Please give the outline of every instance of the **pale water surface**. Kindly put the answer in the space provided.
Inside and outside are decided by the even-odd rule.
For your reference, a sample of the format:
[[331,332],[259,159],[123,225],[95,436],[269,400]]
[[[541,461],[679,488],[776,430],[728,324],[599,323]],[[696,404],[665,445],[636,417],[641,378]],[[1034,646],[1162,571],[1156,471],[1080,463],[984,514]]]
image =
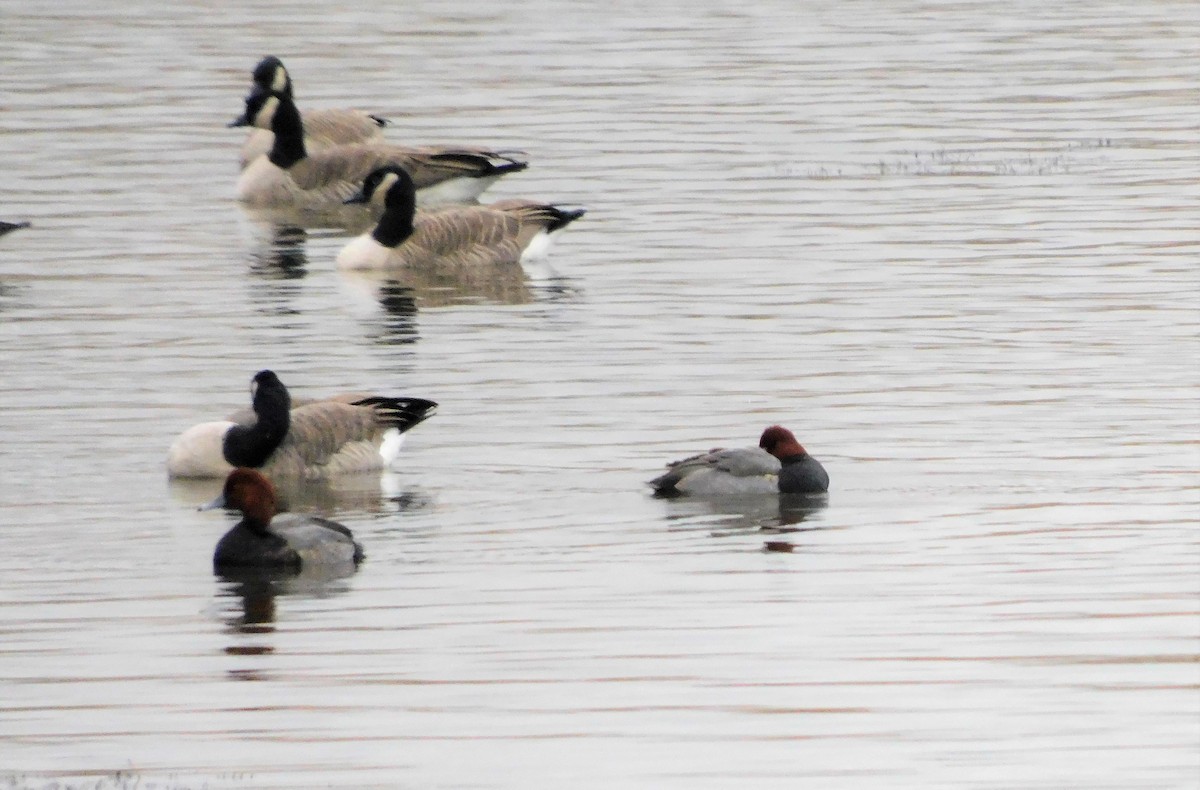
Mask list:
[[[1194,2],[690,2],[121,3],[118,9],[72,1],[1,6],[0,218],[35,223],[0,240],[0,691],[0,787],[761,788],[1194,788],[1200,785],[1200,568],[1198,470],[1200,14]],[[534,165],[490,192],[587,205],[544,269],[497,283],[381,282],[339,274],[332,263],[347,234],[333,229],[277,235],[248,218],[232,197],[241,132],[223,126],[240,111],[251,67],[266,52],[285,58],[303,106],[358,106],[393,118],[393,141],[481,143],[529,151]],[[394,472],[292,494],[293,504],[343,520],[367,546],[368,560],[353,578],[268,585],[214,579],[210,550],[233,516],[194,510],[218,484],[169,485],[164,451],[177,431],[247,403],[249,376],[268,366],[301,396],[367,389],[438,399],[441,413],[414,431]],[[827,503],[659,501],[643,485],[667,460],[722,444],[751,444],[774,421],[791,426],[834,479]]]

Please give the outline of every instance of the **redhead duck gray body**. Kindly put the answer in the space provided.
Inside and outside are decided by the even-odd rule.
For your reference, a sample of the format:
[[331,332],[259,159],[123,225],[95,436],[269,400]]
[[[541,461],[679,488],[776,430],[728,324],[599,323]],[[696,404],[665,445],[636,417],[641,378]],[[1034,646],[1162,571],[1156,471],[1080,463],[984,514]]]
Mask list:
[[273,477],[318,478],[333,474],[375,471],[385,468],[398,456],[404,433],[434,414],[437,404],[427,399],[350,394],[294,404],[286,387],[272,370],[262,370],[252,380],[252,413],[240,412],[225,420],[201,423],[186,430],[175,439],[168,451],[167,467],[170,477],[193,478],[223,478],[235,467],[259,468]]
[[658,495],[732,496],[754,494],[816,494],[828,491],[829,477],[824,467],[801,446],[791,431],[777,424],[764,430],[757,448],[718,449],[668,464],[668,472],[648,482]]
[[216,547],[213,559],[215,571],[240,568],[257,568],[296,571],[317,566],[356,566],[364,557],[361,545],[355,541],[350,530],[343,525],[320,517],[277,512],[277,499],[274,487],[268,479],[256,470],[238,467],[227,476],[221,495],[200,509],[226,507],[241,511],[242,519],[221,538]]

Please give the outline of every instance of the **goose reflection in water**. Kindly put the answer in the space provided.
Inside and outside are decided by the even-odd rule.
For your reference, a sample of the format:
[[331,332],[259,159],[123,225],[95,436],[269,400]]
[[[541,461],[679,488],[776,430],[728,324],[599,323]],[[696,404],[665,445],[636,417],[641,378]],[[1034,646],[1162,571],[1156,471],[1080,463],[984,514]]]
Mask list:
[[396,303],[388,304],[399,294],[404,294],[414,313],[417,308],[432,308],[472,304],[523,305],[533,301],[533,292],[524,269],[518,264],[496,264],[471,267],[446,268],[430,265],[406,267],[402,270],[383,273],[352,271],[341,271],[344,281],[359,290],[371,294],[389,313],[394,311]]
[[[278,477],[273,481],[278,497],[279,508],[283,512],[301,512],[329,515],[340,512],[373,515],[383,515],[428,507],[434,500],[428,490],[405,484],[403,473],[385,470],[380,473],[343,474],[315,479]],[[222,487],[224,481],[217,479],[169,478],[170,494],[175,501],[190,509],[211,500]]]
[[262,246],[250,254],[250,274],[266,280],[290,280],[301,279],[307,275],[308,260],[305,248],[309,233],[304,228],[293,226],[272,226],[268,237],[263,240]]
[[292,208],[267,208],[243,206],[245,218],[253,225],[270,232],[274,228],[283,228],[335,232],[339,235],[349,234],[353,236],[365,232],[374,226],[382,212],[382,206],[338,206],[319,211],[300,210]]

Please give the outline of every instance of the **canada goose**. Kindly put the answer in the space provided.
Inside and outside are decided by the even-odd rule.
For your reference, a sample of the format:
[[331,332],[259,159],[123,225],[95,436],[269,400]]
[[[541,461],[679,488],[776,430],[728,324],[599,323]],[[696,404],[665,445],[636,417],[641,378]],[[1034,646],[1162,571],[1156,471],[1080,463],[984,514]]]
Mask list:
[[361,191],[346,202],[374,202],[382,192],[386,208],[374,230],[350,241],[337,256],[337,266],[349,269],[382,269],[395,267],[432,265],[442,268],[469,267],[525,261],[543,255],[549,248],[554,234],[585,213],[584,209],[570,210],[526,200],[507,200],[488,205],[449,206],[417,214],[413,180],[403,168],[390,166],[374,170],[365,180]]
[[20,222],[12,223],[4,221],[0,221],[0,236],[2,236],[19,229],[30,227],[30,222]]
[[756,448],[718,449],[668,464],[669,472],[649,482],[656,494],[665,495],[690,494],[700,496],[731,496],[753,494],[769,494],[822,493],[828,490],[829,478],[822,465],[799,444],[791,431],[776,424],[765,429]]
[[272,130],[275,137],[270,152],[254,161],[243,170],[238,183],[238,196],[247,205],[262,208],[288,208],[312,211],[326,211],[341,208],[346,198],[355,193],[367,175],[379,167],[397,165],[410,171],[418,189],[420,203],[427,206],[473,200],[504,174],[526,169],[527,163],[504,153],[472,148],[428,147],[418,148],[366,143],[337,146],[310,154],[305,146],[302,120],[294,102],[284,94],[256,90],[246,100],[245,113],[230,125],[249,125]]
[[342,524],[319,517],[288,513],[277,514],[277,498],[274,487],[264,475],[250,468],[236,468],[227,476],[221,494],[199,509],[204,510],[226,507],[241,511],[242,519],[221,538],[216,547],[213,559],[215,571],[233,568],[266,568],[299,572],[312,566],[356,566],[363,558],[362,546],[355,541],[350,530]]
[[236,467],[256,467],[275,477],[316,478],[331,474],[380,470],[396,458],[405,432],[434,414],[437,403],[417,398],[349,395],[293,404],[287,389],[271,370],[257,372],[252,381],[252,413],[238,412],[225,420],[202,423],[189,428],[174,440],[168,452],[167,466],[170,477],[195,478],[223,477]]
[[[331,146],[366,142],[383,142],[382,128],[388,124],[386,119],[354,109],[324,109],[301,111],[306,146],[314,152]],[[252,78],[257,90],[278,92],[294,100],[293,85],[290,75],[281,60],[273,55],[262,58],[253,71]],[[242,147],[240,164],[243,169],[253,160],[270,151],[275,135],[268,129],[252,129]]]

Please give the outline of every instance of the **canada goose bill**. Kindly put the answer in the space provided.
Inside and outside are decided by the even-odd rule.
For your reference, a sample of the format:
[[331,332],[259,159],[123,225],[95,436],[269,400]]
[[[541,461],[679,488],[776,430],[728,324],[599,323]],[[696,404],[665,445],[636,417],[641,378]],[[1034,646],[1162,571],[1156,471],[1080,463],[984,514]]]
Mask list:
[[233,121],[234,126],[250,125],[272,131],[274,138],[269,154],[252,162],[242,173],[238,185],[238,197],[249,206],[287,208],[324,212],[341,207],[372,171],[389,165],[407,169],[416,184],[419,205],[428,206],[471,201],[504,175],[525,169],[529,165],[516,153],[477,148],[441,146],[411,147],[376,144],[341,145],[310,153],[305,143],[303,122],[293,102],[285,94],[257,90],[247,97],[243,115]]
[[373,231],[350,241],[337,256],[338,267],[348,269],[384,269],[400,267],[433,266],[447,270],[470,268],[492,264],[522,263],[542,257],[547,253],[555,235],[586,212],[582,208],[570,209],[522,199],[506,200],[490,205],[447,206],[421,213],[416,212],[416,193],[413,180],[403,168],[388,166],[376,170],[367,176],[360,191],[346,200],[357,203],[376,203],[383,194],[384,211]]

